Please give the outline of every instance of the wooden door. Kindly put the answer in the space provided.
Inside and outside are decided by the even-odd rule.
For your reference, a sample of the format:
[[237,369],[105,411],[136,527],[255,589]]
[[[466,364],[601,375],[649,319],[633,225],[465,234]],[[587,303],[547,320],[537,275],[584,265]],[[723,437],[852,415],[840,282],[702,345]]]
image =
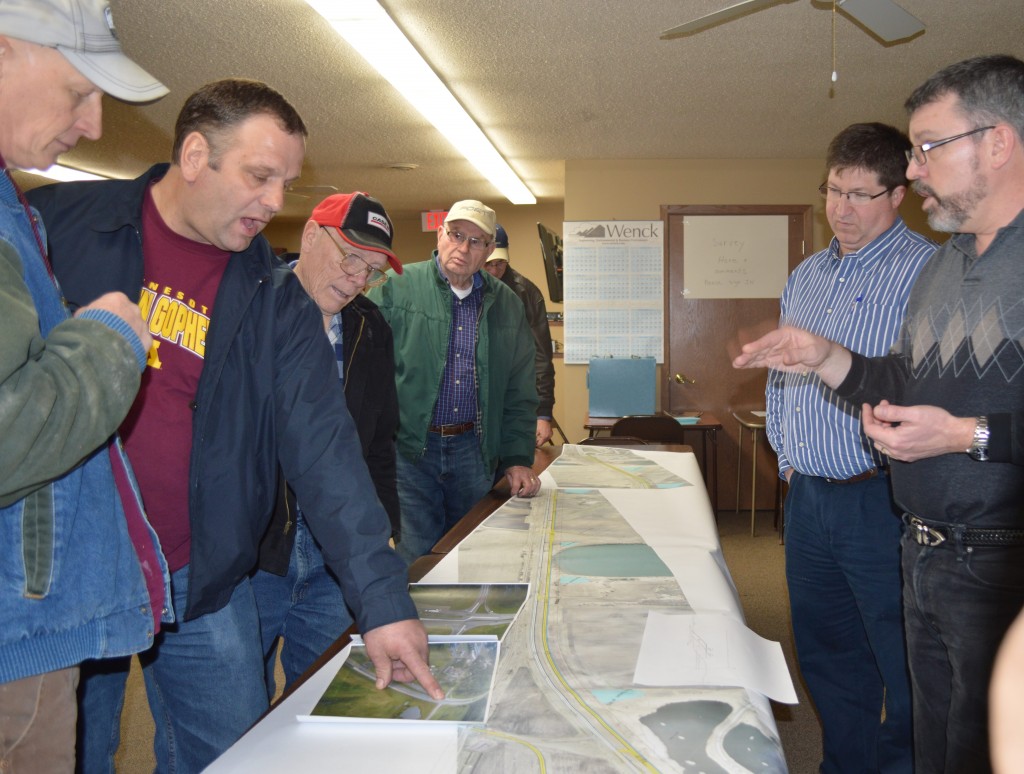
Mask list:
[[[707,299],[684,298],[684,217],[690,215],[787,215],[789,243],[788,261],[790,273],[812,249],[812,209],[810,205],[691,206],[663,205],[660,212],[666,224],[665,330],[666,358],[662,373],[662,409],[674,413],[697,409],[717,415],[724,428],[719,440],[718,502],[721,509],[736,505],[738,424],[732,415],[732,411],[764,409],[766,372],[759,370],[734,370],[731,364],[741,345],[776,327],[779,316],[779,298]],[[758,445],[757,508],[770,509],[774,504],[777,462],[766,440]],[[742,453],[739,508],[750,508],[750,443],[748,431]]]

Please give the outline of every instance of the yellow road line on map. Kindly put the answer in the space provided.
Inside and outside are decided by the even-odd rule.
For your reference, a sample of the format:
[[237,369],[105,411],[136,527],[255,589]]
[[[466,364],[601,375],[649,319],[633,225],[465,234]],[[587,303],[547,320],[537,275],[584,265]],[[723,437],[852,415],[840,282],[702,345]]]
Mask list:
[[534,745],[518,737],[495,730],[485,728],[474,729],[472,730],[489,735],[522,745],[532,751],[535,755],[537,759],[541,774],[545,774],[547,770],[542,751]]
[[649,489],[654,488],[654,484],[641,476],[636,474],[631,473],[617,466],[602,460],[596,457],[589,457],[592,461],[607,468],[611,469],[641,484],[640,488],[644,488]]
[[543,603],[542,626],[542,636],[545,656],[552,671],[567,692],[576,699],[582,709],[594,718],[607,732],[622,744],[620,752],[634,758],[649,771],[657,771],[647,759],[585,702],[581,695],[567,683],[555,663],[551,654],[548,636],[548,621],[550,606],[550,590],[552,581],[555,529],[555,515],[559,493],[556,489],[551,496],[551,509],[548,534],[548,555],[546,571],[546,581],[541,590]]

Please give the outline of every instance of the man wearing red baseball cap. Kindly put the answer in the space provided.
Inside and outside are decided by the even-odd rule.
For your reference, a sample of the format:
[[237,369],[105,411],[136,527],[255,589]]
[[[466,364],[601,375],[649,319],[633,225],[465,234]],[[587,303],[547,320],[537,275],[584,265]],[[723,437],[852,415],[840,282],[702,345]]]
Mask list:
[[[398,423],[392,331],[374,303],[361,294],[364,288],[384,284],[388,265],[401,275],[403,266],[392,249],[393,223],[381,203],[364,192],[331,195],[314,209],[302,232],[300,253],[284,256],[323,316],[324,327],[337,357],[339,381],[357,430],[376,493],[390,519],[393,539],[399,538],[400,512],[396,481],[396,455],[394,438]],[[287,688],[354,622],[336,577],[327,570],[320,547],[313,538],[294,492],[281,478],[274,517],[260,546],[260,570],[252,577],[265,656],[268,697],[275,694],[274,666],[278,640],[282,637],[281,660]]]

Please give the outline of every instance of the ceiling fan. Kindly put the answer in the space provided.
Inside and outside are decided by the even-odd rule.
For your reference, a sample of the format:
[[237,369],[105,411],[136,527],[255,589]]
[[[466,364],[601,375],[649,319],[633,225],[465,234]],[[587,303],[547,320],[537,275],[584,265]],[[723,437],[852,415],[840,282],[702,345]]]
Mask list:
[[286,190],[286,195],[298,199],[302,199],[306,200],[315,198],[319,201],[339,191],[338,187],[331,185],[291,185]]
[[[835,7],[854,19],[879,38],[888,43],[908,38],[924,30],[924,24],[891,0],[835,0]],[[661,40],[671,39],[695,33],[772,5],[793,0],[743,0],[733,5],[664,31],[660,35]]]

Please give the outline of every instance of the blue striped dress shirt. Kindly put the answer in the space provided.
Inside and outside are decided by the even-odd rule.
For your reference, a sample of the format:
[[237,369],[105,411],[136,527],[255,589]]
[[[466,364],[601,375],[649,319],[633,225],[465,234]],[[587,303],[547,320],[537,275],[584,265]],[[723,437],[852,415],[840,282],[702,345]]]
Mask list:
[[[477,422],[477,395],[475,357],[479,320],[483,304],[483,280],[478,271],[473,276],[473,286],[469,295],[462,300],[452,291],[452,317],[445,366],[432,420],[433,425],[461,424],[467,422]],[[435,264],[440,274],[450,286],[435,257]]]
[[[838,240],[833,238],[828,248],[804,260],[789,277],[781,299],[781,322],[812,331],[866,356],[886,355],[901,329],[910,290],[921,268],[936,250],[936,243],[908,229],[899,217],[893,226],[860,250],[840,256]],[[802,474],[845,479],[886,463],[861,432],[860,407],[850,405],[822,383],[817,376],[769,371],[766,393],[768,439],[778,455],[780,474],[792,467]]]

